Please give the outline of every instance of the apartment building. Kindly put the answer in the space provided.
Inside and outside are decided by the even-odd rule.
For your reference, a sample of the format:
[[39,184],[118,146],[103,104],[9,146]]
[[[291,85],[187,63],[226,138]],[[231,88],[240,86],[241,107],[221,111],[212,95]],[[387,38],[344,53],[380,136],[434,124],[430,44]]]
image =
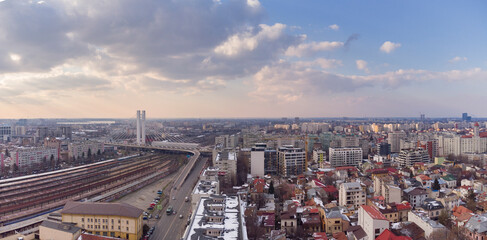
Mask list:
[[358,166],[362,161],[362,154],[363,152],[361,148],[330,148],[329,151],[329,160],[332,167],[349,166]]
[[361,205],[367,204],[366,203],[366,194],[364,189],[361,185],[360,183],[354,182],[351,182],[347,183],[343,183],[340,185],[339,192],[339,205],[342,206],[353,206],[356,210]]
[[279,173],[282,176],[300,175],[300,174],[304,173],[305,169],[305,165],[306,159],[305,151],[301,148],[296,148],[290,145],[279,147],[278,151]]

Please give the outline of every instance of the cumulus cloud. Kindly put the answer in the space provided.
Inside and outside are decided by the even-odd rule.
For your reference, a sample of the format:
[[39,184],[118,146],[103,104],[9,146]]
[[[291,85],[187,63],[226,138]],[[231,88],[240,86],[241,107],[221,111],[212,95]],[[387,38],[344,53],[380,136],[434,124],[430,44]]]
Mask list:
[[323,41],[321,42],[317,42],[303,43],[296,46],[293,45],[288,48],[285,53],[288,56],[297,56],[295,57],[311,56],[317,52],[334,50],[340,48],[344,46],[344,42],[335,41],[329,42],[331,41]]
[[331,24],[333,25],[329,25],[328,28],[336,31],[339,30],[340,27],[336,24]]
[[383,43],[380,48],[380,51],[387,53],[390,53],[396,49],[400,47],[401,47],[401,45],[400,43],[396,43],[388,41],[387,41]]
[[370,72],[367,66],[367,62],[364,60],[356,60],[356,63],[357,69],[362,70],[367,73],[369,73]]
[[0,78],[8,79],[18,73],[26,74],[37,83],[31,87],[54,83],[41,76],[67,64],[75,67],[76,76],[68,70],[59,81],[64,81],[67,85],[55,84],[61,91],[84,76],[98,76],[110,82],[112,86],[128,90],[134,83],[164,86],[163,89],[199,88],[203,90],[212,90],[224,87],[226,81],[254,74],[264,65],[277,61],[289,47],[300,44],[303,40],[301,36],[293,35],[286,32],[287,26],[280,23],[267,25],[261,23],[265,14],[258,0],[225,1],[203,0],[151,0],[136,2],[128,0],[112,1],[79,2],[60,0],[46,1],[40,5],[33,0],[3,1],[0,10],[0,21],[4,27],[0,28]]
[[463,61],[467,61],[467,57],[463,57],[457,56],[449,60],[450,63],[453,63]]

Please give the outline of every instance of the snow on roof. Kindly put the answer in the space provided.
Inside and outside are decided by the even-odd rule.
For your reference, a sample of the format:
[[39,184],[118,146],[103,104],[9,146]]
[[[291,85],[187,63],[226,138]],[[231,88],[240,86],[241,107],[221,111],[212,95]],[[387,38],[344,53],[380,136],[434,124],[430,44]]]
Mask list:
[[[213,203],[212,197],[205,197],[201,198],[190,226],[189,234],[186,237],[186,239],[204,239],[205,231],[208,229],[216,229],[221,231],[221,235],[219,237],[222,239],[239,239],[239,228],[241,219],[241,207],[238,198],[235,196],[225,196],[224,207],[224,211],[212,211],[210,207]],[[207,216],[223,216],[223,222],[209,222]]]

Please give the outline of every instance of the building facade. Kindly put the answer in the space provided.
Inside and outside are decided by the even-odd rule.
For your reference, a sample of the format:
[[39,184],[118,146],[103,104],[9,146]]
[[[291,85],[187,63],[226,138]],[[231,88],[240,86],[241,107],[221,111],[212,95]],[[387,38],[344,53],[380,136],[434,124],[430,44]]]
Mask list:
[[143,231],[142,226],[142,218],[143,210],[124,203],[105,203],[83,202],[68,202],[66,204],[61,212],[62,218],[62,222],[68,223],[72,223],[91,234],[103,236],[116,237],[131,240],[139,240],[142,236]]
[[349,166],[358,166],[362,161],[362,149],[360,148],[330,148],[329,151],[329,160],[332,167]]

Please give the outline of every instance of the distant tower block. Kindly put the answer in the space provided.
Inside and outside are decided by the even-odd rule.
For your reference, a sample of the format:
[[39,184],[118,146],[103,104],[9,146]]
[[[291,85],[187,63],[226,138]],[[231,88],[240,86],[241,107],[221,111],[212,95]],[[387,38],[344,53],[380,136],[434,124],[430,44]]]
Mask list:
[[136,129],[136,144],[139,145],[145,145],[146,143],[146,138],[145,119],[145,109],[144,111],[143,109],[141,114],[141,110],[137,110]]
[[142,145],[145,145],[146,143],[146,132],[145,123],[146,117],[145,110],[142,110],[141,125],[141,132],[142,136],[141,137],[141,141]]
[[140,110],[137,110],[136,119],[136,141],[137,145],[140,145],[141,144],[141,140],[140,138],[141,134],[140,117]]

